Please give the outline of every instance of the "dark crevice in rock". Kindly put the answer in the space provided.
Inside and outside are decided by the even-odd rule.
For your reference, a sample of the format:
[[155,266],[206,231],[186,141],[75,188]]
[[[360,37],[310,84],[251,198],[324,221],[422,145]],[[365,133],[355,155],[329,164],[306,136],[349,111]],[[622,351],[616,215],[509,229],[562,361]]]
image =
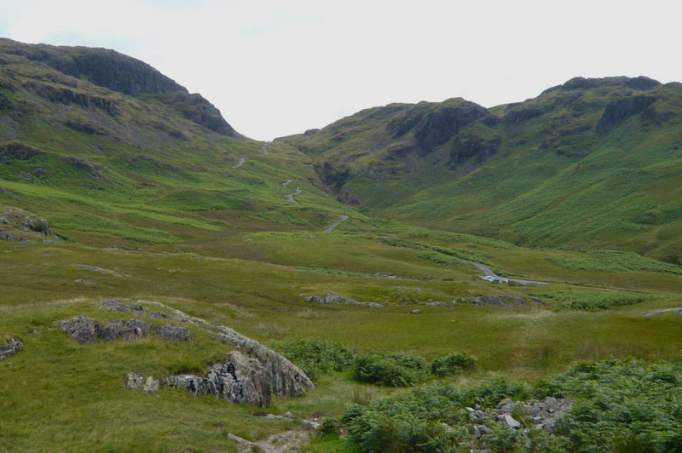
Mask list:
[[644,111],[656,101],[656,98],[652,96],[630,96],[609,103],[606,107],[603,114],[596,127],[598,132],[603,133],[607,132],[625,121],[629,118]]

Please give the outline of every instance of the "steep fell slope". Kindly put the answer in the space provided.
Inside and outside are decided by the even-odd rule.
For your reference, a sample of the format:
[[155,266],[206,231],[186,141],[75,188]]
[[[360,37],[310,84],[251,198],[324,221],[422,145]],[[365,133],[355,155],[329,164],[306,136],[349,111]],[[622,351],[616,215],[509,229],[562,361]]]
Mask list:
[[[198,94],[190,94],[186,89],[143,62],[107,49],[22,44],[0,39],[0,205],[18,207],[45,217],[59,236],[106,244],[129,240],[139,244],[175,244],[192,240],[209,241],[237,229],[256,230],[265,225],[277,225],[281,228],[312,226],[319,229],[346,209],[314,185],[316,177],[303,154],[286,144],[272,146],[240,137],[215,107]],[[287,195],[298,188],[296,200],[288,201]],[[281,182],[292,179],[291,188],[284,188]]]
[[458,98],[439,103],[397,104],[365,110],[319,130],[280,139],[313,156],[319,176],[344,201],[391,218],[454,230],[462,230],[499,237],[522,244],[573,247],[595,246],[624,248],[676,262],[682,257],[682,127],[682,84],[664,84],[644,77],[634,78],[617,77],[601,79],[576,78],[524,102],[487,109]]

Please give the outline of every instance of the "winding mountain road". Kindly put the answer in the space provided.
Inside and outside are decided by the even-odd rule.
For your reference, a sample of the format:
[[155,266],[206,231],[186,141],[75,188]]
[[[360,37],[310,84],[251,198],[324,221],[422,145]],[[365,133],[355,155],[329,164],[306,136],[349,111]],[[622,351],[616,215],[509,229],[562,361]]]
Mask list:
[[298,195],[304,191],[299,187],[297,187],[295,191],[286,195],[288,203],[296,203],[296,201],[295,196]]
[[344,214],[339,217],[337,221],[327,227],[324,231],[324,233],[329,234],[333,232],[340,224],[348,220],[349,216]]

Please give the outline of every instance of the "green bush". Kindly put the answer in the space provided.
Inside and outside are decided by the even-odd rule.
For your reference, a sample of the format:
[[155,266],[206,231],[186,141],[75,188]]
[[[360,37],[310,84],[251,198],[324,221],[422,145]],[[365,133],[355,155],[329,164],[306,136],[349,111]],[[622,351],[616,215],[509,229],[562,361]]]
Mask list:
[[452,385],[434,384],[418,387],[391,397],[377,400],[366,406],[353,405],[348,409],[342,419],[354,444],[363,452],[448,452],[469,444],[469,436],[466,424],[469,419],[468,412],[463,408],[480,404],[492,408],[507,395],[517,396],[526,395],[523,387],[512,385],[498,379],[474,391],[464,390]]
[[489,422],[491,433],[484,435],[481,442],[492,451],[564,452],[588,453],[605,451],[622,452],[649,452],[658,453],[682,451],[682,392],[678,391],[682,378],[682,362],[648,363],[636,360],[612,360],[578,365],[549,381],[542,382],[533,388],[500,380],[469,388],[446,384],[433,384],[416,387],[389,397],[376,400],[365,406],[356,405],[349,408],[342,419],[354,444],[363,452],[429,452],[452,451],[469,446],[470,438],[468,427],[472,423],[465,408],[479,406],[490,413],[504,397],[519,400],[548,397],[567,398],[574,401],[573,410],[557,421],[554,433],[532,430],[526,433],[511,430],[496,421]]
[[475,365],[475,361],[472,357],[465,353],[455,353],[444,356],[434,359],[431,365],[431,370],[434,375],[439,376],[453,375],[462,371],[472,369]]
[[381,353],[369,353],[356,358],[354,365],[353,378],[359,381],[363,382],[398,387],[410,386],[425,380],[427,376],[427,363],[423,358],[411,353],[400,352],[391,354]]
[[336,418],[332,417],[323,417],[320,424],[319,433],[321,435],[326,435],[333,434],[337,433],[339,428],[339,424]]
[[555,308],[561,310],[600,311],[620,306],[631,305],[643,302],[644,298],[640,294],[618,291],[582,290],[569,289],[571,290],[547,291],[539,291],[532,294],[534,296],[546,299],[550,299],[557,302]]
[[342,371],[350,368],[353,363],[353,352],[348,348],[340,344],[331,342],[296,338],[292,338],[274,344],[274,348],[290,360],[307,374],[312,380],[316,379],[319,375],[333,371]]

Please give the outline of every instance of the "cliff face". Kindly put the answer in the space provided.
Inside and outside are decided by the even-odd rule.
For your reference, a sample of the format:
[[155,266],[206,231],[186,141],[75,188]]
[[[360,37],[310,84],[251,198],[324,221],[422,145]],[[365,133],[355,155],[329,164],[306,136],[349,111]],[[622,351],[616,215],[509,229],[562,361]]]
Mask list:
[[[46,66],[65,75],[88,82],[115,92],[134,97],[154,97],[171,108],[184,117],[214,132],[231,137],[238,137],[237,133],[222,116],[219,110],[199,94],[190,94],[188,90],[146,63],[113,50],[96,48],[23,44],[5,39],[0,39],[0,52],[10,56],[19,57],[33,63]],[[69,93],[58,90],[50,96],[57,101],[69,97]]]

